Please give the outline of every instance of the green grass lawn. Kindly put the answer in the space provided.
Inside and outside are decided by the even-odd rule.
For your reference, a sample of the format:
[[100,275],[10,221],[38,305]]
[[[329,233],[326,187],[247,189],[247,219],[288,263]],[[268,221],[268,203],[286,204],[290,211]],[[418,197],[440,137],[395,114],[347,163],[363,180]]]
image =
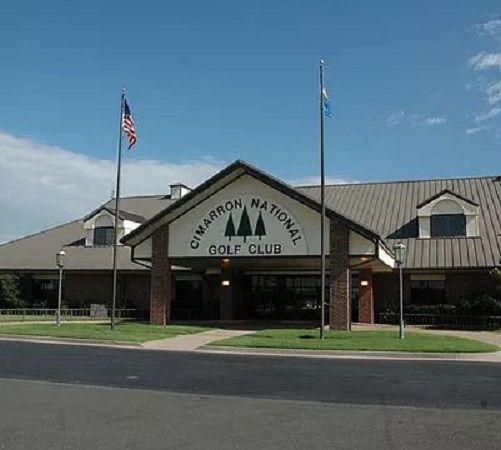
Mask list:
[[116,324],[115,330],[111,331],[109,324],[81,323],[76,324],[62,323],[60,327],[57,327],[53,324],[36,324],[0,325],[0,335],[24,335],[82,339],[109,340],[115,341],[142,342],[181,335],[197,333],[203,331],[208,331],[207,327],[173,325],[163,326],[157,326],[144,323],[130,322],[123,322]]
[[379,351],[424,352],[451,353],[466,353],[491,352],[501,350],[497,346],[473,340],[451,336],[414,332],[406,333],[405,340],[400,340],[397,331],[362,331],[346,332],[326,331],[324,340],[319,340],[319,330],[303,329],[271,329],[254,334],[218,341],[212,345],[223,346],[257,348],[292,349],[325,350]]

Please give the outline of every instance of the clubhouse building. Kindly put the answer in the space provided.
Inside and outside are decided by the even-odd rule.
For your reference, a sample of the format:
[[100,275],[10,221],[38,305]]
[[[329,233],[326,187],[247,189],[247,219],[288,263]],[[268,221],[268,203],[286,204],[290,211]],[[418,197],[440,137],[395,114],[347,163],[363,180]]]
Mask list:
[[[321,215],[319,186],[293,187],[242,161],[236,161],[193,190],[181,184],[172,185],[169,195],[123,198],[118,216],[120,245],[118,249],[119,287],[118,306],[145,311],[152,324],[165,324],[172,320],[229,321],[245,320],[318,321],[320,314],[320,227]],[[407,311],[452,311],[465,296],[476,295],[490,288],[492,283],[489,273],[500,261],[501,180],[495,177],[332,185],[326,187],[325,245],[327,281],[327,317],[332,329],[349,329],[351,322],[374,323],[383,315],[398,311],[398,275],[393,247],[398,243],[404,243],[407,249],[404,267],[404,295]],[[58,287],[55,254],[62,248],[66,253],[64,304],[69,307],[87,307],[92,303],[109,304],[111,299],[114,210],[110,201],[78,220],[0,246],[0,271],[21,275],[23,294],[30,305],[53,307]]]

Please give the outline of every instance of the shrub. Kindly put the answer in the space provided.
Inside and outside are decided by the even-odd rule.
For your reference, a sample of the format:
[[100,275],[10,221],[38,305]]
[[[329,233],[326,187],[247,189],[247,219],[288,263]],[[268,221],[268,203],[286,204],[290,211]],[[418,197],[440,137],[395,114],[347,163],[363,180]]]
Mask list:
[[457,310],[459,314],[478,315],[495,315],[493,316],[501,315],[501,300],[490,295],[486,293],[475,296],[461,299],[458,305]]
[[21,298],[20,280],[19,276],[11,274],[4,274],[0,276],[0,306],[3,308],[10,308],[14,309],[21,308],[26,308],[27,306],[26,302]]

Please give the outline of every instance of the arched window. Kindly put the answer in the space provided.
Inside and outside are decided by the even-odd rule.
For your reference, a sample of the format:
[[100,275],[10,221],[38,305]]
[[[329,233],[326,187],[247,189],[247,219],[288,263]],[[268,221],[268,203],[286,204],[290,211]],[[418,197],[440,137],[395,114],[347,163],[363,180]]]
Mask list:
[[97,218],[95,222],[94,232],[94,236],[93,241],[95,246],[106,246],[113,245],[114,241],[114,227],[112,218],[108,216],[104,215]]
[[430,231],[431,237],[466,236],[466,218],[462,206],[455,201],[450,199],[446,199],[439,202],[434,206],[431,214]]

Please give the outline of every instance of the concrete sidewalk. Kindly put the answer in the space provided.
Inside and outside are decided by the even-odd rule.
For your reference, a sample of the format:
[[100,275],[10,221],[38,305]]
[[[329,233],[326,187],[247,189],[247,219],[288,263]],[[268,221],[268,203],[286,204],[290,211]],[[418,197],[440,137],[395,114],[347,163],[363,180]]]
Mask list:
[[378,352],[374,351],[321,350],[283,349],[275,349],[232,347],[207,346],[193,351],[201,353],[228,354],[234,355],[265,356],[293,357],[331,359],[350,359],[373,360],[391,360],[414,361],[457,361],[501,364],[501,351],[490,353],[428,353],[385,351]]
[[239,330],[215,329],[204,332],[193,334],[179,336],[158,340],[146,342],[141,345],[143,348],[151,350],[178,351],[194,351],[204,346],[219,340],[255,333],[255,331],[249,330]]

